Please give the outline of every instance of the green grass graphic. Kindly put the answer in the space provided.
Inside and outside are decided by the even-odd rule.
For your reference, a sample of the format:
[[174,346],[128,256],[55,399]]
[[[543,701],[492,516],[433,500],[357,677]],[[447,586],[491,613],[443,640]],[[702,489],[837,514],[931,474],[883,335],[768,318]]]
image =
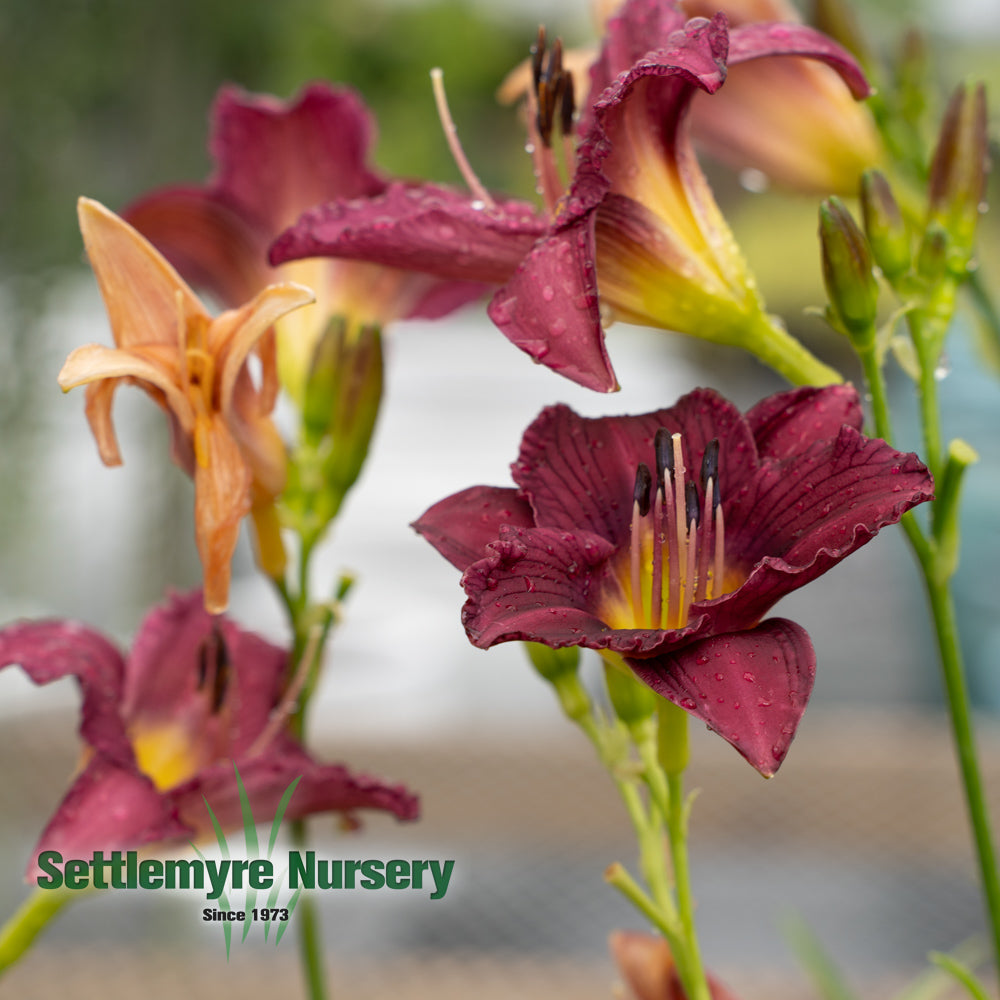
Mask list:
[[[259,847],[256,826],[249,797],[237,766],[234,761],[234,768],[242,814],[246,852],[249,859],[258,855]],[[281,798],[271,825],[266,858],[270,860],[281,824],[292,796],[300,780],[301,775],[292,781]],[[230,859],[227,838],[207,799],[203,797],[223,859]],[[245,942],[252,925],[251,914],[256,905],[258,890],[248,887],[244,908],[245,922],[241,941]],[[267,907],[272,908],[284,883],[285,871],[280,879],[276,879],[268,898]],[[222,923],[228,962],[231,952],[232,929],[231,921]],[[302,891],[300,887],[294,894],[286,907],[291,918]],[[227,893],[221,893],[219,906],[222,911],[229,911],[231,907]],[[279,943],[290,921],[283,921],[275,936],[275,946]],[[272,921],[267,920],[264,927],[264,937],[267,942]],[[193,848],[204,864],[207,859],[197,846],[192,843]]]

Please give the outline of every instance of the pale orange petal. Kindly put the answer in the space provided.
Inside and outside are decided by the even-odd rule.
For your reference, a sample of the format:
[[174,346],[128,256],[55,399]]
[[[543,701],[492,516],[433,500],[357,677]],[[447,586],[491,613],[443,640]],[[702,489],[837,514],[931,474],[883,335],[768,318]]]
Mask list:
[[231,410],[233,393],[237,377],[252,349],[277,320],[290,311],[315,300],[315,295],[311,289],[292,283],[267,286],[251,302],[238,309],[225,312],[213,322],[208,335],[209,350],[217,360],[218,396],[221,413],[226,414]]
[[78,347],[70,354],[58,376],[58,383],[64,392],[83,384],[97,382],[103,379],[129,377],[148,384],[161,392],[169,409],[173,411],[185,432],[191,434],[194,418],[192,409],[185,395],[176,383],[174,374],[162,360],[151,360],[156,355],[138,350],[122,350],[94,344]]
[[102,462],[108,466],[122,465],[122,460],[111,414],[113,396],[121,380],[114,378],[107,378],[87,385],[85,412],[97,445]]
[[85,245],[106,306],[115,342],[122,349],[141,344],[159,343],[176,345],[177,341],[177,316],[176,293],[181,292],[186,315],[207,314],[200,301],[174,269],[151,244],[132,227],[98,202],[82,197],[78,203],[79,222]]
[[204,451],[199,453],[194,470],[196,539],[203,567],[205,608],[212,613],[220,613],[227,608],[231,573],[231,562],[237,543],[241,520],[251,509],[251,475],[239,447],[220,416],[214,414],[200,439]]

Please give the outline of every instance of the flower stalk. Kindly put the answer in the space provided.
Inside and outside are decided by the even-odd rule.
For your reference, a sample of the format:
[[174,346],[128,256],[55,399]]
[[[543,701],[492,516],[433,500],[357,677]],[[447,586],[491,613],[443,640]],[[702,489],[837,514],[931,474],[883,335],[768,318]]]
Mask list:
[[[938,368],[945,337],[953,318],[962,269],[947,267],[947,250],[943,249],[944,268],[927,267],[928,243],[937,239],[945,249],[952,236],[948,230],[937,227],[932,217],[927,230],[915,280],[924,282],[916,305],[905,315],[919,365],[917,382],[922,436],[929,468],[935,476],[936,495],[926,529],[910,511],[900,519],[923,576],[936,637],[943,685],[977,859],[995,959],[1000,969],[1000,879],[992,823],[987,806],[971,716],[971,707],[950,581],[957,567],[960,538],[959,507],[965,472],[978,456],[965,441],[953,440],[946,451],[942,448],[938,391]],[[881,357],[872,344],[852,338],[861,360],[871,399],[876,434],[888,441],[894,440]],[[962,196],[964,212],[955,213],[962,243],[971,250],[970,220],[979,212],[978,198],[984,167],[981,143],[967,139],[964,158],[974,160],[978,178],[950,185]],[[940,212],[947,184],[939,178],[931,190],[932,210]],[[984,130],[981,89],[976,91],[973,127]],[[943,176],[944,164],[957,171],[952,160],[939,149],[935,169]],[[955,144],[954,121],[943,130],[942,145]],[[970,207],[972,189],[977,192],[975,208]],[[954,101],[950,115],[956,114]]]

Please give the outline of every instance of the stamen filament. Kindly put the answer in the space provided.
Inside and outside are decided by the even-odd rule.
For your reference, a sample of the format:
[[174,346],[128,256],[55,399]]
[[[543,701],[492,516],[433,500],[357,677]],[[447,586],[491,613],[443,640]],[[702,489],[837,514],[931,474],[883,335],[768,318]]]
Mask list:
[[538,104],[536,94],[530,90],[527,100],[527,119],[528,145],[531,156],[537,191],[541,195],[548,215],[554,217],[559,199],[564,187],[559,175],[558,166],[550,146],[544,142],[538,127]]
[[702,527],[701,543],[699,547],[697,592],[695,597],[696,601],[706,600],[707,592],[709,561],[709,550],[711,542],[712,526],[712,517],[714,486],[714,477],[709,477],[706,483],[705,488],[703,514],[701,519]]
[[[678,580],[687,579],[687,550],[685,532],[686,493],[685,484],[685,468],[684,464],[681,437],[680,433],[674,433],[672,437],[674,460],[675,515],[676,537],[677,544],[675,558],[671,559],[671,563],[679,562],[678,571]],[[677,627],[683,627],[686,617],[686,611],[678,617]]]
[[641,549],[640,526],[641,518],[639,501],[635,500],[633,505],[631,529],[630,569],[631,573],[631,593],[634,627],[641,627],[643,616],[641,581]]
[[650,598],[651,627],[655,629],[661,628],[663,613],[663,590],[662,581],[663,545],[665,541],[663,530],[663,490],[661,484],[657,484],[653,512],[653,547],[652,578]]
[[458,139],[456,126],[449,110],[443,82],[443,72],[439,67],[435,67],[430,72],[436,105],[449,148],[462,176],[474,197],[482,202],[486,208],[492,209],[496,207],[495,202],[473,171]]
[[724,525],[722,507],[719,503],[715,509],[715,532],[714,573],[712,593],[712,597],[720,596],[722,592],[724,564]]
[[697,539],[697,522],[695,518],[690,518],[688,529],[686,556],[686,577],[684,585],[681,612],[678,627],[683,627],[687,622],[694,585],[695,566]]

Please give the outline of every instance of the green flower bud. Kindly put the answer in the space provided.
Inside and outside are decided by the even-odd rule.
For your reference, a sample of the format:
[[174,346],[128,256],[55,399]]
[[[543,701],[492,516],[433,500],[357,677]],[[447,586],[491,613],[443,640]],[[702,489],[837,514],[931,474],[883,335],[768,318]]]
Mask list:
[[531,662],[541,677],[547,681],[552,682],[565,675],[575,676],[578,670],[580,655],[580,648],[576,646],[565,647],[556,649],[540,643],[532,642],[523,642],[522,644]]
[[660,699],[652,690],[636,678],[617,654],[609,654],[619,662],[611,660],[608,654],[604,654],[606,683],[610,701],[618,718],[627,726],[631,728],[648,720],[653,714]]
[[823,276],[829,299],[831,320],[847,334],[858,349],[869,349],[874,342],[878,292],[878,285],[873,272],[872,256],[866,240],[853,218],[839,198],[833,197],[823,202],[820,208],[819,236],[821,241]]
[[324,479],[342,498],[355,482],[365,461],[381,403],[383,380],[383,358],[381,332],[377,326],[366,325],[357,330],[348,329],[338,334],[331,325],[327,332],[332,333],[336,340],[334,375],[329,403],[327,431],[330,439],[330,450],[323,465]]
[[939,223],[931,222],[925,231],[918,255],[917,264],[917,271],[921,278],[931,285],[936,285],[947,271],[950,253],[951,239],[947,230]]
[[948,267],[953,274],[964,275],[972,255],[976,228],[984,200],[988,164],[987,113],[984,85],[961,84],[953,94],[945,114],[930,171],[929,188],[929,225],[938,224],[949,234]]
[[884,175],[880,171],[871,170],[864,173],[861,184],[861,203],[865,232],[874,260],[890,284],[909,270],[911,262],[911,249],[909,233],[900,208]]

